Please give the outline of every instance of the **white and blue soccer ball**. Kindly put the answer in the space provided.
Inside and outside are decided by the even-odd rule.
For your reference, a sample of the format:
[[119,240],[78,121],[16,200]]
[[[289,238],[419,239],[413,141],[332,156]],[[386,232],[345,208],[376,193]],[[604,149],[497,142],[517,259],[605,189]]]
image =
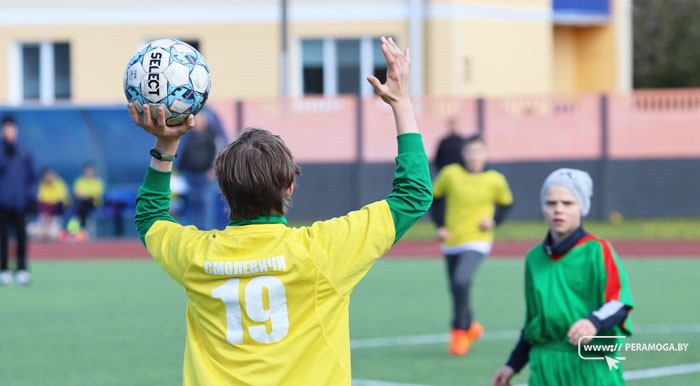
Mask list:
[[124,79],[124,91],[128,102],[134,104],[139,113],[143,114],[143,105],[149,104],[151,111],[152,119],[157,119],[157,105],[164,105],[166,112],[166,124],[171,125],[181,124],[189,114],[196,114],[204,107],[210,91],[211,79],[208,66],[204,58],[195,48],[184,42],[174,39],[161,39],[147,43],[132,56],[128,63]]

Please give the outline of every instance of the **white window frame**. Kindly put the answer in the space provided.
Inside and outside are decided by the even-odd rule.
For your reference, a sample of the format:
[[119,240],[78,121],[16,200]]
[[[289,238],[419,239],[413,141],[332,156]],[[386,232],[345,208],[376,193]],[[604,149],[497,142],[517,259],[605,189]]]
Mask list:
[[26,41],[21,42],[15,42],[10,45],[8,55],[8,73],[9,77],[8,82],[9,88],[9,100],[11,104],[33,103],[38,101],[24,99],[24,74],[22,48],[27,45],[39,45],[39,103],[45,105],[53,104],[56,100],[55,95],[55,90],[54,41],[42,41],[38,42]]
[[[338,96],[337,82],[338,70],[336,56],[336,42],[340,39],[332,38],[323,38],[323,87],[324,91],[323,96]],[[352,38],[358,40],[360,44],[360,78],[356,81],[360,82],[360,95],[364,97],[373,95],[373,89],[371,85],[365,81],[365,77],[372,74],[374,66],[373,49],[373,37],[363,36],[364,37]],[[298,97],[304,96],[303,89],[304,80],[303,75],[303,71],[302,42],[308,38],[302,38],[296,40],[291,53],[293,61],[293,76],[291,83],[292,96]]]

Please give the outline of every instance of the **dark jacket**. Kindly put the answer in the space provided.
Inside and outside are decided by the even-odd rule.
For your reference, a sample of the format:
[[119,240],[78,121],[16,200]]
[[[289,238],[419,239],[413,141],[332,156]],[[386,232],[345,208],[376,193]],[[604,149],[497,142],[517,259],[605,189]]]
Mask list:
[[443,167],[453,163],[457,163],[464,164],[461,152],[464,142],[464,138],[456,134],[452,134],[440,140],[434,161],[434,165],[438,173]]
[[34,165],[33,158],[29,151],[18,144],[12,144],[2,141],[0,144],[0,208],[15,211],[26,211],[36,199],[38,178]]
[[212,129],[208,128],[200,133],[193,130],[189,132],[185,138],[179,157],[180,161],[177,167],[181,170],[197,173],[202,173],[213,167],[213,163],[217,152],[217,135]]

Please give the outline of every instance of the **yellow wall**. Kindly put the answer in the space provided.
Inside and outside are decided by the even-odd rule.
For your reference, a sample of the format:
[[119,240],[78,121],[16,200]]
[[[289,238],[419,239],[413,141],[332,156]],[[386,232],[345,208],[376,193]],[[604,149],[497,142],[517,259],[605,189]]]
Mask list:
[[554,72],[554,91],[563,93],[582,92],[595,92],[614,91],[616,86],[616,61],[614,27],[610,26],[581,27],[575,26],[556,26],[554,30],[554,50],[553,54]]
[[426,31],[426,93],[440,95],[495,95],[552,92],[551,71],[552,67],[550,59],[552,50],[551,35],[551,26],[544,22],[518,22],[494,20],[484,21],[471,20],[460,22],[429,22]]
[[614,91],[616,87],[616,60],[614,26],[610,25],[596,27],[582,27],[577,30],[577,39],[579,48],[577,57],[578,71],[577,91],[584,92]]
[[578,53],[576,28],[567,26],[554,26],[553,41],[553,88],[556,93],[572,93],[576,91],[578,87],[578,76],[577,59]]
[[444,21],[426,23],[424,38],[424,52],[425,94],[444,95],[457,94],[454,84],[460,82],[453,76],[461,69],[458,60],[463,59],[463,53],[455,50],[456,42],[456,38],[453,31],[457,29],[456,22]]
[[[17,37],[17,41],[28,42],[46,39],[52,41],[69,41],[71,50],[71,74],[73,101],[81,103],[120,102],[124,99],[122,82],[128,59],[145,41],[162,37],[199,40],[201,51],[208,63],[212,77],[212,86],[210,98],[227,100],[243,97],[277,96],[278,72],[278,30],[276,25],[244,24],[234,25],[145,26],[138,28],[129,28],[89,26],[81,26],[42,28],[13,28],[12,32],[0,29],[0,45],[7,48],[13,41],[2,36]],[[1,82],[6,85],[0,88],[0,97],[7,101],[8,96],[6,82]],[[0,61],[0,72],[7,75],[6,61]]]

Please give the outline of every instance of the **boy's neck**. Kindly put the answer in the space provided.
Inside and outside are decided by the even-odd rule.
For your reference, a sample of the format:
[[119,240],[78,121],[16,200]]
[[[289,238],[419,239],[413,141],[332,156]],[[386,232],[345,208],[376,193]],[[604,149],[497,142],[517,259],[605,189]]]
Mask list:
[[578,241],[589,234],[584,230],[581,224],[576,230],[564,238],[559,240],[554,239],[551,231],[549,231],[546,238],[543,243],[543,247],[546,253],[551,256],[560,256],[565,254],[576,245]]
[[282,224],[287,225],[287,220],[283,215],[275,214],[268,215],[270,216],[264,215],[255,217],[251,219],[234,218],[228,222],[227,226],[242,226],[246,225],[267,224]]

